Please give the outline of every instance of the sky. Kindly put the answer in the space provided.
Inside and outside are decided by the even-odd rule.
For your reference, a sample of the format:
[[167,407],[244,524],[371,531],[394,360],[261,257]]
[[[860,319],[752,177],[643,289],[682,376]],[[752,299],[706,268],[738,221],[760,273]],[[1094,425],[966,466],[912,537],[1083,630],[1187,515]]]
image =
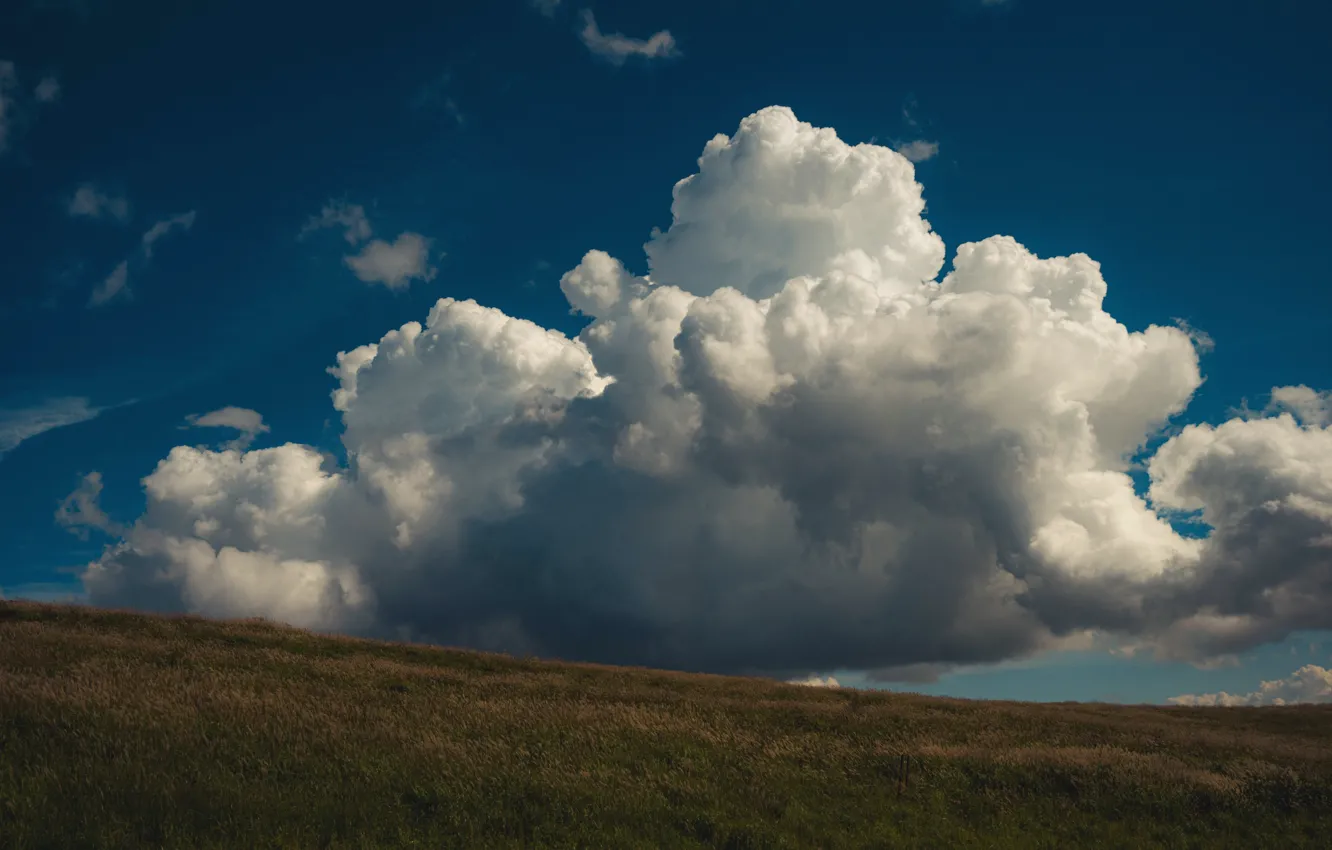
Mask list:
[[1330,12],[1311,2],[1066,4],[1046,0],[595,2],[500,0],[485,3],[18,0],[0,11],[0,594],[224,617],[262,616],[320,630],[549,656],[983,698],[1259,704],[1332,699],[1332,305],[1324,251],[1332,177],[1332,72],[1321,57]]

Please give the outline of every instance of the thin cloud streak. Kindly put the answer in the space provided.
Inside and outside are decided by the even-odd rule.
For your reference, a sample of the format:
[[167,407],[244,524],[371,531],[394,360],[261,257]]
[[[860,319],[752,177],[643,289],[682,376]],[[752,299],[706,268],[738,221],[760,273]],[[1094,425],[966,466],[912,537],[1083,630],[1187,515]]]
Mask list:
[[668,30],[662,30],[645,39],[632,38],[619,33],[602,33],[591,10],[582,10],[584,26],[580,34],[583,43],[593,54],[606,59],[617,65],[623,64],[628,57],[639,57],[645,59],[657,59],[678,56],[679,52],[674,38]]
[[40,405],[20,409],[0,410],[0,459],[27,440],[48,431],[90,420],[98,416],[107,409],[92,406],[86,397],[62,397],[52,399]]

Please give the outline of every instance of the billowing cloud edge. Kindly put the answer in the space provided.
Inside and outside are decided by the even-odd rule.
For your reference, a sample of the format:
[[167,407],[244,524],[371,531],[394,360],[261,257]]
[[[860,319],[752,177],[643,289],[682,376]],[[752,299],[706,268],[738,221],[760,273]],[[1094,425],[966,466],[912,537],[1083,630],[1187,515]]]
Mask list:
[[[590,320],[576,339],[469,301],[440,298],[428,316],[336,357],[333,405],[342,415],[348,466],[332,468],[315,449],[293,443],[254,451],[175,448],[144,481],[149,507],[83,576],[93,603],[276,619],[310,627],[605,661],[798,678],[822,670],[928,669],[1025,657],[1085,632],[1119,637],[1168,657],[1205,660],[1332,623],[1325,587],[1332,547],[1332,439],[1314,392],[1275,387],[1270,413],[1179,429],[1146,462],[1151,488],[1143,499],[1128,476],[1131,457],[1186,407],[1201,380],[1198,334],[1170,325],[1130,331],[1104,311],[1101,267],[1085,254],[1040,259],[1006,235],[961,245],[943,279],[944,243],[923,218],[923,192],[908,158],[878,145],[850,145],[774,106],[706,143],[696,173],[674,186],[671,227],[646,243],[647,275],[596,249],[559,280],[570,306]],[[1202,540],[1177,534],[1169,519],[1195,515],[1212,530]]]

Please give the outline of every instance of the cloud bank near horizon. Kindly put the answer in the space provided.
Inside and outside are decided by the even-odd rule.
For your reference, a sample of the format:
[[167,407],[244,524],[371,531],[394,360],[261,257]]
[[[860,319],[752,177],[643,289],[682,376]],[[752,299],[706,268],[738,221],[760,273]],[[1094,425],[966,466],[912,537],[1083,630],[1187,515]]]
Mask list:
[[1286,705],[1316,703],[1332,703],[1332,670],[1308,663],[1295,671],[1288,678],[1263,681],[1257,690],[1243,694],[1232,694],[1225,692],[1176,696],[1168,700],[1171,704],[1189,706],[1220,706],[1224,707],[1243,706]]
[[[427,315],[335,358],[333,405],[342,417],[348,465],[338,469],[313,447],[291,444],[250,451],[175,447],[144,480],[148,508],[82,576],[92,604],[277,619],[312,628],[609,662],[802,678],[850,668],[871,671],[990,662],[1029,655],[1091,633],[1115,636],[1169,657],[1203,661],[1332,623],[1332,441],[1326,396],[1308,388],[1276,388],[1269,413],[1183,428],[1147,459],[1150,503],[1136,494],[1128,469],[1148,439],[1184,410],[1201,381],[1197,335],[1170,325],[1130,331],[1102,308],[1108,285],[1090,256],[1038,258],[1007,235],[960,245],[944,278],[945,243],[929,226],[912,162],[886,146],[851,145],[772,106],[705,144],[697,172],[674,185],[671,226],[646,242],[646,275],[595,249],[559,280],[569,304],[591,321],[575,339],[473,302],[441,298]],[[1180,536],[1167,520],[1179,512],[1195,514],[1212,529],[1203,539]]]

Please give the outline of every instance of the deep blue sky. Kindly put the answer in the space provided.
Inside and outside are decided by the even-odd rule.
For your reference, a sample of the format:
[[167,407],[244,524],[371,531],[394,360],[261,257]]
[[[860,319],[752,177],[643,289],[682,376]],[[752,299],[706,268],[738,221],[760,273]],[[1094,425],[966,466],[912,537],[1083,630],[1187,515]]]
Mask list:
[[[0,10],[0,61],[11,60],[23,88],[54,74],[62,92],[53,104],[26,103],[0,160],[0,408],[24,408],[69,395],[120,408],[31,438],[0,460],[0,587],[13,594],[72,579],[54,571],[95,557],[103,541],[82,542],[54,524],[53,509],[89,470],[103,472],[107,512],[126,522],[142,510],[140,479],[179,441],[185,415],[233,405],[260,410],[272,429],[257,445],[297,441],[337,450],[338,423],[329,401],[333,356],[424,314],[444,294],[477,301],[570,333],[581,327],[555,285],[589,248],[603,248],[644,272],[641,247],[652,227],[670,224],[670,186],[693,171],[703,144],[758,108],[778,103],[851,142],[936,140],[940,153],[918,167],[932,225],[948,245],[1009,233],[1042,257],[1084,251],[1104,265],[1108,311],[1133,329],[1183,318],[1217,343],[1202,363],[1206,380],[1183,420],[1217,421],[1246,398],[1259,407],[1274,384],[1332,388],[1332,303],[1325,261],[1332,181],[1332,68],[1325,57],[1329,11],[1315,2],[1128,2],[1085,4],[1049,0],[817,3],[794,0],[565,4],[549,19],[523,1],[342,3],[173,0],[14,0]],[[934,689],[968,695],[1154,700],[1182,690],[1246,689],[1308,661],[1327,663],[1304,636],[1227,672],[1068,656],[1036,669],[951,676]],[[331,197],[363,203],[380,233],[423,232],[444,252],[436,279],[399,293],[365,285],[341,268],[337,238],[296,240],[301,227]],[[590,54],[577,36],[583,4],[607,31],[642,37],[669,28],[682,55],[615,66]],[[152,222],[194,209],[194,227],[160,241],[149,266],[132,272],[133,299],[86,310],[89,292],[129,255]],[[65,208],[76,187],[88,181],[129,198],[129,224],[69,218]]]

